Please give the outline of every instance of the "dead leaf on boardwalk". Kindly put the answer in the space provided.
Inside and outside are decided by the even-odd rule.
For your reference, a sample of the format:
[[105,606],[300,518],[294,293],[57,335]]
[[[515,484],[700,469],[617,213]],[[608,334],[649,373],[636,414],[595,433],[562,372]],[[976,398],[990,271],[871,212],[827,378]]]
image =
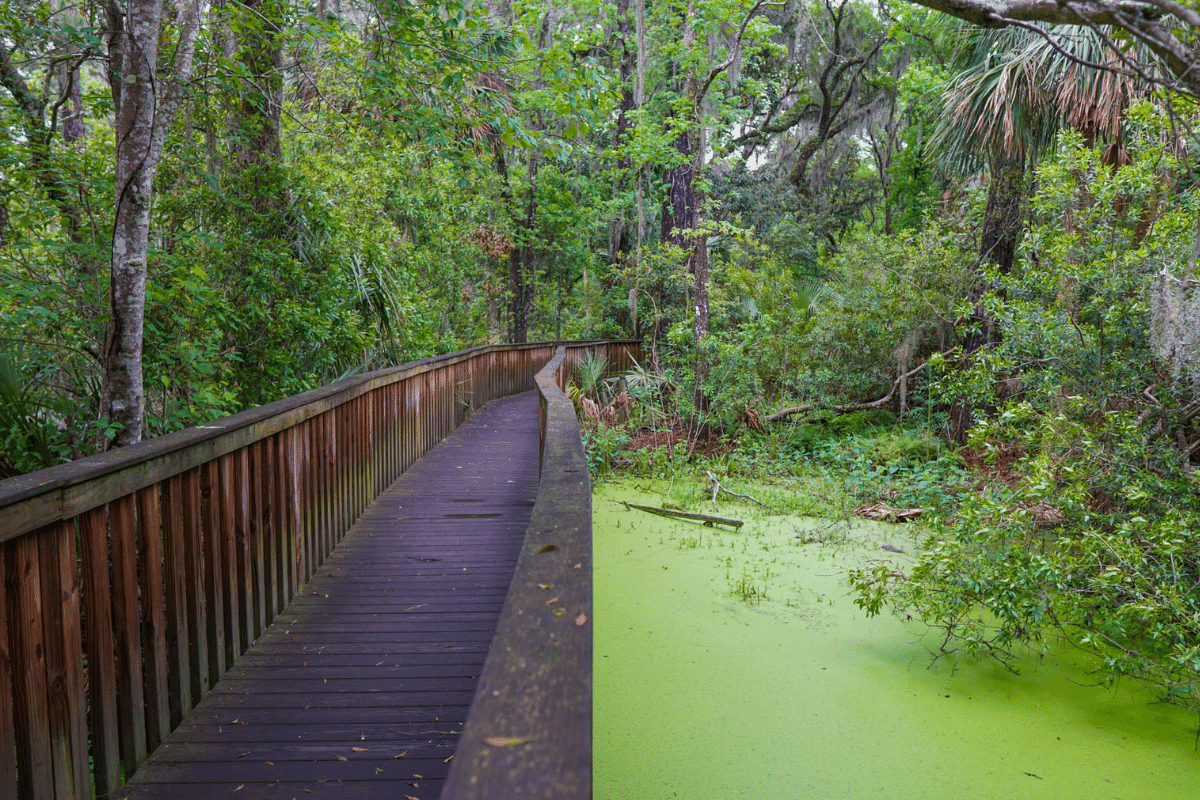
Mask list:
[[446,759],[444,759],[443,763],[446,764],[450,762],[454,757],[453,753],[451,756],[450,756]]
[[407,753],[407,750],[400,753],[393,757],[393,759],[400,759],[405,757]]
[[249,755],[249,751],[238,754],[237,757],[239,759]]
[[420,800],[417,798],[412,796],[406,795],[405,796],[405,800]]
[[348,761],[347,757],[340,755],[338,755],[334,757],[336,758],[336,759],[343,762]]
[[495,747],[509,747],[516,746],[527,743],[532,740],[528,737],[512,737],[498,736],[496,737],[486,737],[484,740],[487,745]]
[[553,588],[553,584],[547,583],[539,583],[537,587],[544,590],[548,590]]
[[581,569],[582,564],[580,563],[578,563],[573,566],[573,569]]
[[562,608],[553,609],[552,614],[557,617],[561,617],[565,615],[566,610]]
[[239,790],[243,789],[245,784],[240,784],[240,785],[232,791],[234,792],[241,791]]
[[548,600],[544,603],[547,605],[552,605],[556,603],[561,598],[557,597],[555,597]]
[[546,544],[537,551],[538,554],[555,551],[559,550],[559,546],[552,544]]
[[360,747],[353,747],[351,748],[353,752],[367,752],[371,749],[370,748]]
[[575,620],[575,625],[579,627],[585,625],[587,621],[587,617],[585,613],[581,613]]

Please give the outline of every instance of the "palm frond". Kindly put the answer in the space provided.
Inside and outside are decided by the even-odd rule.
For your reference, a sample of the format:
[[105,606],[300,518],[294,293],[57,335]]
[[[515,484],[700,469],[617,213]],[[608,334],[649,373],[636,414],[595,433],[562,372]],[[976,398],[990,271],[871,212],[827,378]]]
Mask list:
[[[1032,159],[1054,147],[1058,131],[1066,124],[1092,138],[1115,139],[1120,136],[1122,114],[1135,100],[1148,94],[1150,87],[1124,67],[1122,55],[1113,51],[1102,33],[1092,29],[1045,26],[1042,33],[1023,28],[976,31],[965,37],[956,64],[960,71],[942,92],[946,110],[934,137],[942,152],[944,166],[951,171],[969,174],[996,160]],[[1132,47],[1126,54],[1150,69],[1159,69],[1152,55]]]

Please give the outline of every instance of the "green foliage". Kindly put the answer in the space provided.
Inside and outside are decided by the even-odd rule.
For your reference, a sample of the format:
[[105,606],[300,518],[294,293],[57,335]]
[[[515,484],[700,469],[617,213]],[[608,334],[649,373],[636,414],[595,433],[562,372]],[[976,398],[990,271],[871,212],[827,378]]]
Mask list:
[[[1200,541],[1191,533],[1200,521],[1194,473],[1177,445],[1195,436],[1186,410],[1195,399],[1191,385],[1176,381],[1151,352],[1148,298],[1156,273],[1187,261],[1195,222],[1181,211],[1162,212],[1155,199],[1175,163],[1157,135],[1137,136],[1133,163],[1116,171],[1103,164],[1100,149],[1085,147],[1077,135],[1065,135],[1058,156],[1040,169],[1025,260],[1009,275],[988,275],[995,289],[983,301],[1002,334],[965,369],[949,370],[931,392],[947,401],[996,410],[973,428],[969,446],[1010,479],[964,497],[952,521],[941,520],[906,575],[875,566],[852,576],[862,607],[877,613],[886,602],[921,615],[942,638],[942,649],[986,653],[1008,664],[1021,647],[1041,648],[1046,640],[1059,636],[1103,659],[1102,682],[1110,684],[1127,675],[1156,687],[1164,700],[1200,711],[1200,662],[1195,620],[1200,617]],[[1146,235],[1152,218],[1157,234]]]
[[596,479],[602,479],[620,463],[622,456],[622,450],[629,439],[627,431],[622,428],[602,424],[594,427],[582,429],[582,437],[589,470]]
[[59,463],[63,456],[59,447],[61,439],[49,415],[45,399],[39,396],[34,381],[27,381],[14,361],[0,353],[0,466],[20,473]]
[[933,225],[928,230],[889,237],[866,233],[829,262],[841,303],[825,305],[802,337],[792,346],[797,367],[786,388],[803,401],[831,403],[871,400],[886,393],[900,368],[910,369],[915,359],[937,349],[948,334],[947,327],[972,279],[971,257],[963,253],[955,236]]

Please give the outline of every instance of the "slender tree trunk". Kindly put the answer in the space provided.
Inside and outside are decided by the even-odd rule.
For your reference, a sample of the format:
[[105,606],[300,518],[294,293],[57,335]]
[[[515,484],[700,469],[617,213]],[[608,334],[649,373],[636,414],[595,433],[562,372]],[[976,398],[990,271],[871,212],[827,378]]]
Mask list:
[[116,168],[115,172],[116,212],[112,244],[110,320],[105,346],[105,394],[109,422],[119,427],[114,444],[121,446],[141,441],[144,418],[142,352],[150,213],[157,158],[153,158],[152,145],[155,112],[159,30],[162,7],[161,1],[133,0],[128,4],[125,25],[127,48],[122,59],[116,123]]
[[30,89],[11,57],[6,45],[0,41],[0,82],[16,102],[29,156],[29,162],[33,172],[49,199],[59,211],[68,239],[73,242],[78,242],[81,229],[81,214],[71,194],[70,188],[58,168],[53,155],[54,130],[46,123],[46,102],[41,96]]
[[236,113],[236,168],[242,177],[255,214],[261,218],[272,218],[285,205],[279,175],[281,152],[281,120],[283,100],[282,60],[282,30],[284,9],[280,0],[246,0],[238,11],[244,14],[237,43],[238,55],[251,76],[243,85],[240,104]]
[[170,80],[161,80],[157,70],[159,37],[162,24],[162,0],[127,0],[119,30],[112,31],[112,40],[121,62],[110,78],[116,109],[115,215],[112,242],[110,293],[110,318],[105,340],[101,413],[118,429],[113,444],[119,447],[141,441],[145,410],[142,357],[150,219],[154,178],[169,125],[182,100],[182,84],[191,74],[193,49],[204,4],[199,0],[179,9],[174,74]]
[[509,256],[509,280],[510,326],[509,339],[516,344],[528,341],[529,322],[532,315],[535,269],[535,259],[536,247],[533,241],[534,225],[536,217],[536,182],[538,166],[536,154],[530,154],[525,211],[524,216],[516,218],[517,226],[522,232],[522,241]]
[[[627,143],[629,128],[628,114],[634,107],[634,88],[632,84],[635,71],[636,51],[630,49],[631,32],[629,0],[617,0],[617,35],[619,50],[614,48],[619,62],[617,65],[622,95],[616,124],[615,141],[619,148]],[[609,258],[612,263],[621,263],[626,259],[629,248],[629,240],[627,218],[619,211],[609,221]],[[631,168],[631,159],[623,154],[617,160],[617,169],[613,179],[613,196],[619,196],[628,180]]]

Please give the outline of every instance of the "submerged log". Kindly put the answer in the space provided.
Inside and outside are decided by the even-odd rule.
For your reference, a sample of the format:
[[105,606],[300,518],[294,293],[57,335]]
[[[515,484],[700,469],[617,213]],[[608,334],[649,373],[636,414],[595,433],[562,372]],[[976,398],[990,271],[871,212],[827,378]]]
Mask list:
[[738,528],[744,525],[743,521],[730,519],[707,515],[666,509],[635,504],[622,501],[623,505],[628,509],[635,509],[662,516],[688,519],[701,521],[709,527],[715,523]]

